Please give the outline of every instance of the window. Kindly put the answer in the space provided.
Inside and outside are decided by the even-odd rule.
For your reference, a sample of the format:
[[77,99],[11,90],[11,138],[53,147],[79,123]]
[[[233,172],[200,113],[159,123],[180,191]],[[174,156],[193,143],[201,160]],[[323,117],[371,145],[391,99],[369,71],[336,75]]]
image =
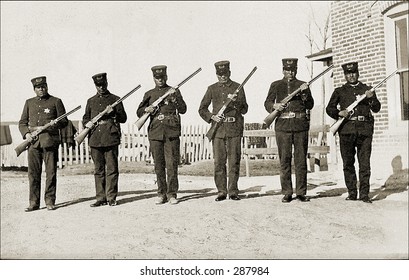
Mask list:
[[385,25],[385,36],[386,58],[386,63],[387,73],[391,73],[398,68],[398,74],[395,79],[391,79],[387,84],[388,103],[388,107],[390,126],[398,129],[406,125],[409,118],[409,67],[408,63],[409,57],[408,34],[408,2],[403,2],[385,13],[384,21]]
[[408,62],[408,18],[406,15],[406,19],[400,19],[395,21],[396,50],[397,66],[401,71],[399,72],[400,78],[400,94],[401,112],[401,116],[402,120],[408,120],[409,108],[409,98],[408,87],[409,83],[408,76],[409,74],[408,67],[409,69]]

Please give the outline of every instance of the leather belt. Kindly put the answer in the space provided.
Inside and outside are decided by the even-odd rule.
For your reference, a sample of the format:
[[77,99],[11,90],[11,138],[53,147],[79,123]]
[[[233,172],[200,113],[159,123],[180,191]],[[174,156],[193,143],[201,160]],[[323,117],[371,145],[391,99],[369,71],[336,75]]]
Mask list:
[[281,113],[279,117],[280,118],[306,118],[306,113],[302,112],[284,112],[286,113]]
[[349,120],[356,121],[370,121],[371,119],[365,116],[356,116],[354,117],[350,117]]
[[223,122],[235,122],[236,120],[236,118],[234,117],[225,117],[223,120]]
[[161,113],[159,114],[158,114],[155,118],[159,120],[162,120],[166,118],[170,118],[175,116],[178,115],[174,113],[166,114]]

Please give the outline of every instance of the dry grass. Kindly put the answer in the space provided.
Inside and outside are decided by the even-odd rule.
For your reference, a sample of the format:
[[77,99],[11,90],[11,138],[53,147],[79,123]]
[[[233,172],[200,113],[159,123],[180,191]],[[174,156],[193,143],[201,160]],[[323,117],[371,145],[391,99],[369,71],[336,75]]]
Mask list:
[[[273,176],[279,174],[279,164],[278,160],[251,160],[249,165],[251,176]],[[180,165],[178,174],[192,176],[213,176],[213,160],[208,160],[206,161],[202,161],[189,164]],[[143,162],[120,162],[120,173],[137,173],[154,174],[154,165]],[[88,164],[65,166],[59,171],[59,175],[73,175],[92,174],[94,166],[92,162]],[[245,177],[245,162],[241,160],[240,175]]]

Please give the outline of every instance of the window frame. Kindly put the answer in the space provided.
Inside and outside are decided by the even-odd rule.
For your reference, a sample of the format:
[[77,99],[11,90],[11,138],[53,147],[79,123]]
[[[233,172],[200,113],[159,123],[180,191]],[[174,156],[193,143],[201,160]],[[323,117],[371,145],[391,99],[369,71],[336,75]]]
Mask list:
[[[387,74],[391,73],[398,68],[397,61],[397,55],[396,51],[397,47],[397,43],[395,25],[396,21],[404,19],[406,20],[406,27],[409,28],[409,16],[407,8],[407,3],[403,3],[392,8],[384,14],[385,53],[386,57],[386,70]],[[389,129],[408,133],[407,132],[408,120],[402,120],[401,90],[400,75],[396,75],[386,83],[387,92],[388,108]],[[398,70],[408,71],[407,67],[406,69],[400,69]],[[408,48],[408,54],[409,52],[409,46]]]

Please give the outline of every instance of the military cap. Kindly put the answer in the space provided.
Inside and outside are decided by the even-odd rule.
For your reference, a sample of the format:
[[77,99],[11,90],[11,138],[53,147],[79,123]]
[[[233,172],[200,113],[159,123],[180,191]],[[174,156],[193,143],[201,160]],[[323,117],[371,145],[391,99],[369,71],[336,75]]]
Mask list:
[[356,62],[348,62],[350,63],[346,63],[342,65],[343,71],[344,69],[344,74],[351,73],[357,73],[358,71],[358,63]]
[[283,66],[283,70],[295,70],[297,69],[297,65],[298,59],[296,58],[283,58],[282,61]]
[[39,77],[33,78],[31,81],[33,85],[33,87],[35,87],[43,84],[47,84],[46,79],[46,77],[45,76],[41,76]]
[[230,62],[228,61],[219,61],[214,64],[216,69],[216,74],[220,76],[226,74],[228,74],[230,70],[229,65],[230,67]]
[[95,85],[105,85],[103,84],[107,83],[107,74],[105,73],[101,73],[97,74],[96,73],[93,77],[92,75],[93,82],[94,80]]
[[163,65],[156,65],[158,66],[153,66],[151,69],[153,73],[153,75],[155,78],[159,78],[163,77],[167,75],[167,66]]

